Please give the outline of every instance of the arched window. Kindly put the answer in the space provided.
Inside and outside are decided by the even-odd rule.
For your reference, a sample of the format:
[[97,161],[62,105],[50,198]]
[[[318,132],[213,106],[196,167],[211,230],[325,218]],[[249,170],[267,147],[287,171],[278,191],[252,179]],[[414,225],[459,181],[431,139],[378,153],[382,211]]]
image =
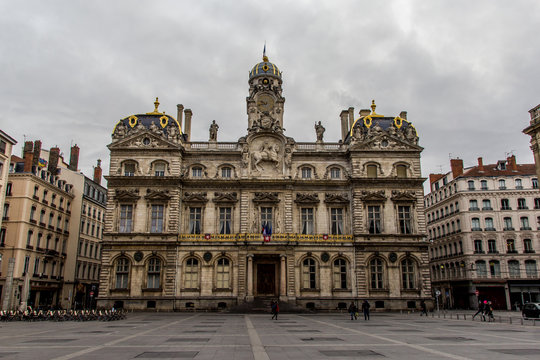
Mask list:
[[375,165],[367,165],[366,169],[367,171],[367,177],[372,178],[377,178],[377,166]]
[[346,261],[343,259],[336,259],[334,262],[333,276],[334,284],[334,288],[337,289],[346,289],[347,287],[347,268]]
[[188,258],[185,265],[184,287],[187,289],[197,289],[199,280],[199,273],[198,260],[195,258]]
[[398,178],[406,178],[407,176],[407,167],[404,165],[397,165],[396,168],[396,174]]
[[301,175],[302,179],[310,179],[312,176],[312,170],[311,168],[306,166],[301,168]]
[[370,261],[370,280],[371,288],[374,289],[383,289],[384,283],[383,279],[384,273],[383,261],[379,258],[375,258]]
[[116,272],[115,277],[116,278],[115,287],[117,289],[127,289],[128,287],[129,269],[129,260],[126,258],[120,258],[116,261],[116,266],[115,268]]
[[340,179],[341,177],[341,169],[337,167],[334,167],[330,169],[330,178],[333,179]]
[[224,178],[231,178],[232,176],[232,171],[231,167],[226,166],[221,168],[221,177]]
[[529,278],[535,278],[538,276],[537,273],[537,265],[535,260],[526,260],[525,262],[525,266],[526,276]]
[[216,278],[216,287],[219,289],[229,289],[230,287],[230,263],[228,259],[226,258],[221,258],[217,261]]
[[501,274],[500,269],[500,262],[496,260],[491,260],[489,263],[490,269],[490,273],[492,277],[500,277]]
[[506,189],[505,179],[504,181],[504,179],[500,179],[499,182],[499,189],[504,189],[502,190]]
[[481,190],[488,190],[488,188],[487,181],[485,180],[481,180]]
[[402,285],[403,289],[412,289],[416,288],[415,283],[415,265],[412,259],[406,258],[401,263],[402,281]]
[[154,257],[149,259],[148,264],[147,288],[153,289],[157,289],[160,288],[161,268],[161,262],[159,258]]
[[477,277],[486,277],[487,275],[487,273],[486,264],[484,260],[479,260],[475,262],[476,267],[476,271]]
[[303,278],[302,277],[303,284],[303,288],[306,289],[315,289],[316,287],[316,263],[314,259],[310,258],[306,258],[303,262],[302,272]]

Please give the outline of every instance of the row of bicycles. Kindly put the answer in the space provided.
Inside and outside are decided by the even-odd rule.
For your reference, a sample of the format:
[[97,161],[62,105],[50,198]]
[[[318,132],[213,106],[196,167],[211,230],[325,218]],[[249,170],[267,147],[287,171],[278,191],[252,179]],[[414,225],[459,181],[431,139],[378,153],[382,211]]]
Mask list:
[[125,319],[127,314],[125,310],[49,310],[45,311],[27,310],[25,311],[0,311],[0,321],[4,322],[17,321],[54,321],[58,322],[65,321],[112,321]]

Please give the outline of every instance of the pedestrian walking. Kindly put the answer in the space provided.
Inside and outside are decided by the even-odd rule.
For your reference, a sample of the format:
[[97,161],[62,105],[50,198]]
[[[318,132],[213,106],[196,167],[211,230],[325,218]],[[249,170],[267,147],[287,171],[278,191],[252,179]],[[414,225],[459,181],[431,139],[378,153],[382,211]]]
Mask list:
[[351,320],[357,320],[357,308],[353,301],[352,301],[348,309],[349,314],[350,312]]
[[362,302],[362,309],[364,316],[365,320],[369,320],[370,319],[369,308],[370,310],[370,305],[368,301],[367,300],[364,300],[363,304]]
[[474,320],[475,316],[476,317],[479,313],[482,317],[484,309],[484,305],[482,301],[479,301],[478,306],[478,311],[473,315],[472,319]]
[[272,319],[278,320],[279,309],[279,305],[277,301],[272,301],[271,303],[271,307]]
[[428,316],[427,312],[427,308],[426,304],[424,300],[421,300],[421,316],[425,314],[427,316]]
[[489,301],[485,310],[484,313],[488,318],[488,322],[490,322],[494,321],[494,319],[492,303],[493,302]]

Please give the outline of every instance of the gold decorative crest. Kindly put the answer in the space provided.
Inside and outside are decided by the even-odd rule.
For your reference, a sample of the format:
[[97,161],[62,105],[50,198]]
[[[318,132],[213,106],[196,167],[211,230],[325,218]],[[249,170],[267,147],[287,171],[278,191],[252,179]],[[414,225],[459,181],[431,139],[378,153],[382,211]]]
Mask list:
[[128,118],[130,127],[132,128],[136,126],[138,121],[138,118],[134,115],[133,115]]
[[160,124],[162,128],[165,128],[168,124],[169,119],[168,118],[167,116],[163,116],[161,117],[160,118]]

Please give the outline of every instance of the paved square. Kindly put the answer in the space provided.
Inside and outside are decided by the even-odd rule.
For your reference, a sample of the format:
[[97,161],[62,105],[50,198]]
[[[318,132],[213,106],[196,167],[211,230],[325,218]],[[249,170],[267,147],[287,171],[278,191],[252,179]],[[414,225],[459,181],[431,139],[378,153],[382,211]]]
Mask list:
[[438,318],[422,318],[415,314],[406,315],[383,313],[372,314],[370,321],[358,320],[352,322],[347,314],[280,314],[278,321],[273,321],[267,314],[177,313],[133,313],[126,320],[111,322],[14,322],[0,323],[0,359],[225,359],[384,359],[513,359],[540,359],[540,326],[522,326],[518,320],[511,324],[474,321]]

